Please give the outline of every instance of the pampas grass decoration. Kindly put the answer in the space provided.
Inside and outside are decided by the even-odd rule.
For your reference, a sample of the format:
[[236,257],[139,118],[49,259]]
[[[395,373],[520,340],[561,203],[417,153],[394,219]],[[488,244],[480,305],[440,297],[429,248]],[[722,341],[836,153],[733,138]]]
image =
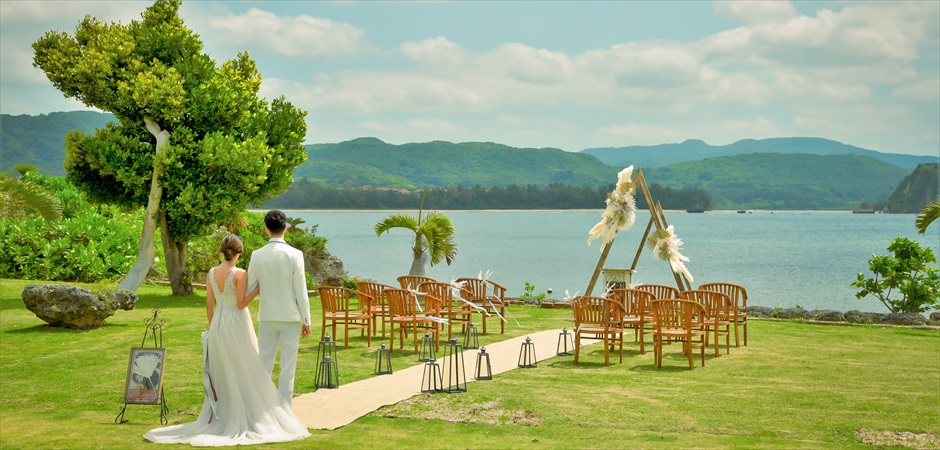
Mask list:
[[614,189],[607,197],[605,210],[602,214],[602,219],[589,231],[588,246],[593,239],[602,238],[605,244],[612,242],[618,232],[628,229],[633,226],[636,217],[635,184],[632,180],[633,165],[622,170],[618,175],[618,182]]
[[673,225],[671,225],[664,230],[657,230],[650,235],[647,240],[647,246],[652,250],[654,255],[659,259],[668,261],[673,271],[681,274],[689,283],[693,283],[693,277],[687,268],[684,263],[689,261],[689,258],[681,254],[679,250],[683,243],[675,234]]

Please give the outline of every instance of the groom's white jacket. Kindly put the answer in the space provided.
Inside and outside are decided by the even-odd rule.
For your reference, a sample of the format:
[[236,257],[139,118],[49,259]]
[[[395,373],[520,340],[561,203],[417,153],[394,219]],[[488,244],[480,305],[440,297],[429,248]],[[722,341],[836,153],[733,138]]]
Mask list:
[[248,270],[248,281],[247,292],[250,293],[260,286],[259,298],[260,305],[258,321],[273,321],[300,322],[304,325],[310,325],[310,311],[305,274],[303,252],[287,244],[283,239],[271,238],[266,246],[252,252]]

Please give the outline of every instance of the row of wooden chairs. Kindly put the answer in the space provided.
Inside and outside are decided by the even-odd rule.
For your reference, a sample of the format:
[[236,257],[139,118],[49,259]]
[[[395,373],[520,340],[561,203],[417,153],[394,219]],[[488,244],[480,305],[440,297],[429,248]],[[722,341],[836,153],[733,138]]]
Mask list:
[[[382,337],[386,337],[386,325],[390,328],[390,350],[394,349],[395,332],[399,337],[399,348],[403,348],[406,332],[413,337],[415,352],[418,352],[419,337],[427,333],[434,336],[435,345],[439,347],[442,324],[447,324],[448,341],[453,334],[453,326],[458,325],[464,333],[472,322],[474,311],[482,311],[483,334],[486,334],[486,320],[490,313],[498,313],[501,317],[505,317],[505,288],[497,283],[487,280],[474,278],[459,278],[454,284],[441,282],[428,277],[404,276],[398,278],[400,288],[371,281],[358,281],[356,290],[335,286],[320,286],[318,290],[323,308],[321,335],[321,341],[330,326],[333,336],[337,336],[337,327],[342,326],[344,330],[344,345],[348,347],[350,329],[359,331],[367,336],[367,345],[371,346],[371,338],[378,332],[378,322],[381,322]],[[501,333],[504,333],[504,324],[501,320]]]
[[609,365],[609,353],[618,343],[622,362],[624,332],[628,329],[634,330],[635,339],[639,341],[641,354],[645,352],[645,335],[648,331],[653,335],[656,366],[661,367],[663,341],[678,341],[683,343],[683,350],[689,357],[690,369],[694,367],[692,350],[699,347],[703,366],[705,349],[710,338],[714,338],[715,354],[719,355],[719,337],[725,335],[726,354],[730,348],[730,328],[734,326],[736,347],[740,345],[738,327],[743,328],[744,345],[747,345],[747,293],[743,286],[731,283],[718,282],[702,284],[698,289],[682,291],[670,286],[654,284],[646,284],[631,288],[610,289],[603,297],[584,296],[575,298],[572,304],[575,322],[575,365],[579,360],[581,336],[604,340],[605,364]]

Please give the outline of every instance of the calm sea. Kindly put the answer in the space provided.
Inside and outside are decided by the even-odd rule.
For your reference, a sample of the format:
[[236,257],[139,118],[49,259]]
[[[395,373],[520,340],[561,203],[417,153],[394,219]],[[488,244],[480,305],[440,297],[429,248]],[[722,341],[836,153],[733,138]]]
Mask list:
[[[847,212],[756,211],[741,213],[731,212],[698,213],[666,212],[666,218],[684,244],[680,251],[691,260],[687,265],[694,278],[693,286],[712,281],[731,281],[747,287],[750,305],[789,307],[799,305],[805,308],[888,312],[876,298],[856,299],[851,284],[860,270],[868,275],[867,262],[873,254],[888,254],[886,248],[894,237],[905,236],[932,247],[935,254],[940,254],[940,228],[934,223],[925,236],[915,232],[913,214],[854,214]],[[444,211],[454,224],[458,255],[452,265],[442,264],[427,268],[428,275],[441,280],[476,276],[482,272],[492,272],[491,279],[507,287],[509,296],[521,296],[526,281],[535,286],[535,294],[553,290],[550,298],[564,299],[566,293],[584,293],[602,252],[600,239],[586,245],[587,232],[601,219],[598,211]],[[396,286],[396,277],[409,272],[414,234],[401,228],[379,237],[372,231],[375,224],[396,211],[288,211],[288,215],[318,226],[317,234],[327,238],[330,252],[341,259],[348,274]],[[635,226],[617,236],[604,268],[630,268],[650,215],[640,211]],[[676,284],[667,262],[657,260],[644,244],[633,282]],[[601,292],[602,279],[593,292]]]

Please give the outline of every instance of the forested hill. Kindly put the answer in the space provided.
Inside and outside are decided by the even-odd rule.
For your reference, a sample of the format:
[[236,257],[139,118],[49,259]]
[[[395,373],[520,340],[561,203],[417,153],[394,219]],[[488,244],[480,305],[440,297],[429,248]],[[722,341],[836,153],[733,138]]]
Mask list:
[[712,146],[700,140],[689,140],[676,144],[664,144],[649,146],[633,146],[613,148],[589,148],[580,152],[595,156],[607,165],[622,166],[633,164],[645,168],[659,167],[681,162],[692,161],[713,157],[755,153],[801,154],[831,155],[850,154],[870,156],[890,164],[911,170],[923,163],[938,162],[938,157],[884,153],[853,146],[822,138],[799,137],[775,138],[759,140],[745,139],[723,146]]
[[[796,138],[740,141],[729,146],[713,147],[699,141],[650,147],[671,154],[670,145],[689,146],[699,152],[694,160],[662,166],[640,155],[609,166],[586,152],[573,153],[551,148],[518,148],[487,142],[455,143],[441,141],[395,145],[373,138],[360,138],[340,143],[307,145],[309,159],[294,171],[295,180],[305,179],[329,187],[360,187],[417,189],[427,187],[479,186],[486,190],[493,187],[560,186],[585,187],[592,191],[615,184],[617,172],[630,164],[642,169],[648,181],[673,190],[701,189],[711,197],[712,209],[855,209],[863,202],[884,203],[896,188],[905,190],[913,203],[896,207],[898,212],[918,209],[917,203],[925,195],[930,198],[929,180],[922,172],[900,188],[899,184],[914,168],[902,168],[906,163],[885,163],[884,158],[890,156],[903,160],[931,158],[908,155],[815,154],[808,153],[839,153],[846,148],[875,153],[824,139]],[[12,172],[14,164],[23,163],[37,166],[44,174],[63,175],[64,143],[66,132],[76,129],[90,132],[115,118],[109,114],[86,111],[30,116],[2,115],[0,172]],[[753,153],[743,150],[732,156],[717,156],[712,152],[745,147],[752,149],[784,149],[776,153]],[[934,157],[923,171],[938,171]],[[888,210],[896,211],[894,206],[902,200],[892,200]],[[802,148],[805,153],[793,154]]]
[[940,168],[940,164],[936,163],[920,165],[909,175],[902,180],[889,198],[887,204],[887,212],[898,213],[915,213],[920,211],[926,204],[940,201]]
[[64,147],[65,136],[69,131],[80,130],[86,133],[91,133],[97,128],[101,128],[108,122],[115,120],[114,115],[90,111],[75,111],[71,112],[55,112],[36,116],[0,114],[0,142],[2,146],[0,153],[0,172],[12,172],[15,164],[27,164],[37,166],[42,173],[60,176],[65,174],[63,166],[65,152]]
[[911,171],[884,162],[869,156],[855,155],[823,155],[759,153],[718,157],[643,170],[647,181],[673,188],[696,187],[704,189],[713,199],[713,209],[826,209],[849,210],[856,208],[862,201],[877,202],[885,200]]
[[460,185],[469,186],[547,185],[551,183],[561,183],[574,186],[601,186],[616,180],[616,173],[621,169],[604,164],[592,156],[550,148],[518,148],[487,142],[455,143],[439,141],[393,145],[374,138],[361,138],[340,143],[307,145],[308,160],[294,171],[294,179],[303,178],[333,186],[367,186],[414,189],[429,186],[443,187]]

